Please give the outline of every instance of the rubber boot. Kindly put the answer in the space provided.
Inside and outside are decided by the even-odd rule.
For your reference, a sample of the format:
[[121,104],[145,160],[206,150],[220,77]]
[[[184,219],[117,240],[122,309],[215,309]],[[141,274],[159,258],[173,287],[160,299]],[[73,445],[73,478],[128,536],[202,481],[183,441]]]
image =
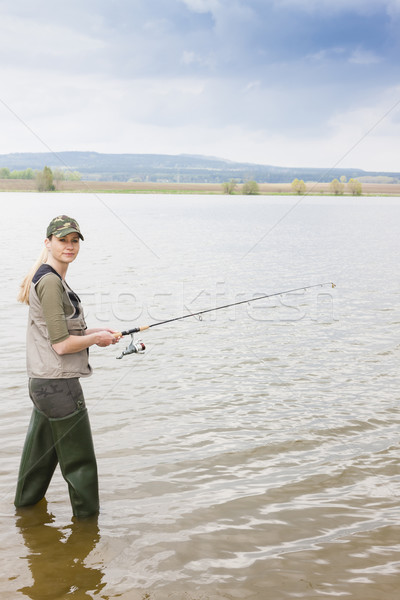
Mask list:
[[49,420],[53,434],[57,455],[62,474],[68,485],[70,498],[74,517],[83,518],[98,513],[99,507],[97,467],[87,409],[86,408],[63,418]]
[[19,472],[17,487],[14,504],[18,507],[33,505],[40,501],[44,496],[49,485],[58,461],[56,452],[54,446],[52,431],[48,418],[34,407],[32,414],[22,454]]

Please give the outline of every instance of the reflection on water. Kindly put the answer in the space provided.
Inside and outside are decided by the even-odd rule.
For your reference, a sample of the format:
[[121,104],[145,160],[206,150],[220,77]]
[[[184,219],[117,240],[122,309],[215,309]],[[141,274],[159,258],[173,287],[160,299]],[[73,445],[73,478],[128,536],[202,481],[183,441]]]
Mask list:
[[[104,199],[129,228],[125,228],[91,195],[13,195],[3,219],[2,250],[5,264],[0,309],[2,377],[0,381],[2,454],[0,486],[0,600],[23,598],[66,600],[70,597],[139,600],[311,600],[339,596],[356,600],[397,600],[400,583],[399,465],[400,377],[398,245],[400,237],[400,203],[398,199],[306,198],[277,227],[273,227],[297,199],[287,198],[108,196]],[[63,212],[77,217],[86,238],[77,262],[70,268],[69,283],[83,297],[89,326],[111,325],[125,329],[250,297],[332,280],[337,289],[318,288],[249,306],[245,305],[143,332],[147,353],[116,360],[122,348],[96,349],[90,354],[95,376],[82,382],[91,420],[99,470],[101,512],[97,523],[72,523],[67,491],[59,470],[50,485],[46,504],[16,514],[12,504],[22,446],[31,411],[25,372],[26,310],[15,303],[17,284],[37,251],[43,223]],[[19,255],[15,254],[15,223],[19,223]]]
[[33,581],[31,585],[27,585],[17,590],[27,597],[36,600],[71,598],[81,599],[92,598],[92,594],[98,595],[104,586],[102,582],[103,574],[101,570],[85,564],[85,560],[95,547],[99,539],[99,531],[97,519],[89,520],[75,521],[67,526],[61,527],[54,526],[54,516],[48,511],[47,503],[44,499],[37,506],[17,509],[16,525],[23,537],[27,552],[23,558],[27,561]]

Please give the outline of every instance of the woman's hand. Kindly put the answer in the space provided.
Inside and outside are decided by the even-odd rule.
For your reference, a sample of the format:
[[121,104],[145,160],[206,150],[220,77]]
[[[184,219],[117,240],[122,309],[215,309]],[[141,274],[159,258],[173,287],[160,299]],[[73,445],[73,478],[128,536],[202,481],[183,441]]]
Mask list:
[[96,338],[95,344],[100,347],[105,347],[114,344],[118,343],[120,336],[116,336],[117,332],[113,330],[107,329],[101,330],[101,329],[95,332],[95,340]]
[[95,342],[96,345],[103,347],[113,344],[117,343],[121,338],[120,332],[109,328],[93,328],[85,331],[85,335],[100,334],[111,334],[111,338],[106,335],[101,335],[98,341]]

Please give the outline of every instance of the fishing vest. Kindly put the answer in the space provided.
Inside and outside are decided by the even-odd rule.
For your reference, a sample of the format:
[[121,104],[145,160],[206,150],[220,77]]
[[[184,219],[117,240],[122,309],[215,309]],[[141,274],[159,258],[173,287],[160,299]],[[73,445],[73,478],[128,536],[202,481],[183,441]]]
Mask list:
[[[29,378],[51,379],[85,377],[91,375],[92,371],[88,361],[89,353],[87,348],[76,353],[60,355],[56,353],[51,344],[41,303],[36,291],[36,285],[44,275],[50,272],[58,274],[48,265],[44,264],[38,271],[31,285],[29,299],[29,310],[27,334],[27,370]],[[71,298],[71,291],[60,276],[67,302],[71,307],[70,315],[65,315],[67,328],[70,335],[84,335],[86,324],[83,314],[83,310],[79,298],[74,294],[74,303]]]

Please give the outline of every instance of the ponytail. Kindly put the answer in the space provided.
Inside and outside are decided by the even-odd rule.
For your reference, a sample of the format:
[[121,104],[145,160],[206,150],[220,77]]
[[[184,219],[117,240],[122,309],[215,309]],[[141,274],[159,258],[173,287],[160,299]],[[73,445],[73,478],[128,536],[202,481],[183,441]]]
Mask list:
[[31,269],[25,277],[22,282],[20,288],[17,298],[18,301],[29,305],[29,299],[30,289],[33,277],[36,272],[41,265],[42,264],[47,262],[48,256],[48,249],[44,247],[39,257]]

